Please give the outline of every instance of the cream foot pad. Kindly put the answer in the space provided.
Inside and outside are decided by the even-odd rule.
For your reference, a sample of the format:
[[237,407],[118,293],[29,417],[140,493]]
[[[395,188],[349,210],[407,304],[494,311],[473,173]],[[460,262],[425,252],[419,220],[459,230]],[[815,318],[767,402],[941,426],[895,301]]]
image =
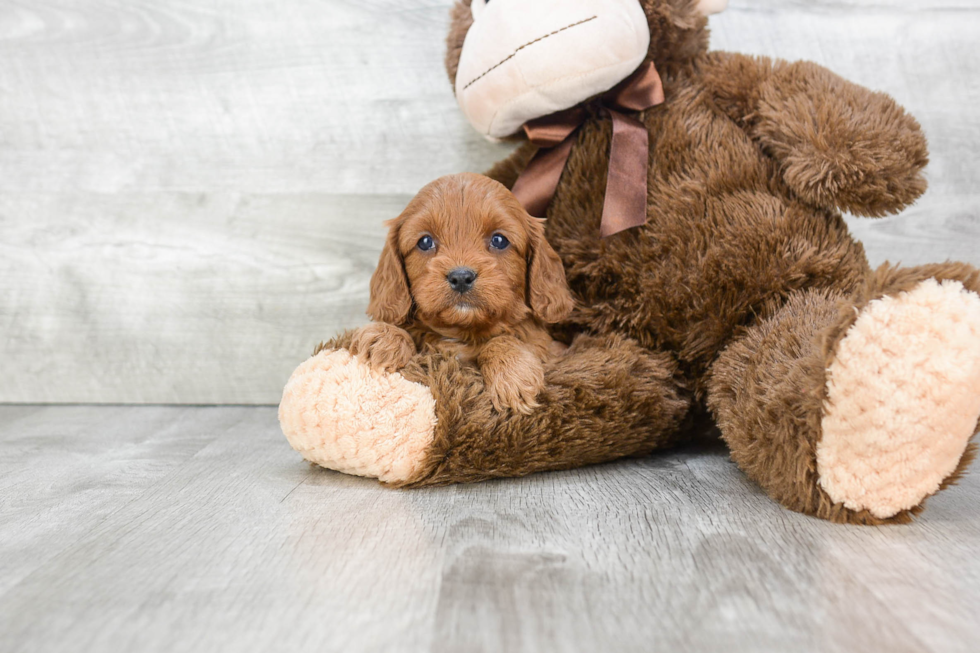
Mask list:
[[883,519],[915,506],[938,489],[942,481],[955,470],[980,418],[980,296],[966,290],[959,282],[926,280],[910,291],[870,302],[838,345],[835,359],[828,369],[828,398],[822,423],[822,438],[817,448],[817,465],[821,485],[832,499],[855,511],[864,509]]
[[308,460],[324,467],[350,474],[373,477],[386,482],[405,482],[418,474],[434,437],[436,420],[434,399],[426,386],[409,381],[397,373],[375,372],[343,350],[321,352],[299,366],[286,384],[279,408],[279,419],[283,432],[290,444]]

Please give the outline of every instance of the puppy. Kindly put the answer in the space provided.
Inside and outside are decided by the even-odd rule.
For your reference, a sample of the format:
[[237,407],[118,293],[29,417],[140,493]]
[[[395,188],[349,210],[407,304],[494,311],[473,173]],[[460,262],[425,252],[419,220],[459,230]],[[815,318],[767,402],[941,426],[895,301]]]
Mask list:
[[493,404],[499,412],[509,408],[526,414],[538,405],[536,399],[544,383],[543,361],[564,348],[552,340],[545,325],[565,319],[574,307],[560,258],[545,240],[543,220],[530,216],[506,187],[482,175],[465,173],[443,177],[427,185],[414,197],[400,216],[388,222],[389,232],[377,269],[371,280],[368,314],[374,321],[356,332],[349,351],[376,369],[391,371],[403,368],[417,351],[449,351],[465,364],[478,365]]

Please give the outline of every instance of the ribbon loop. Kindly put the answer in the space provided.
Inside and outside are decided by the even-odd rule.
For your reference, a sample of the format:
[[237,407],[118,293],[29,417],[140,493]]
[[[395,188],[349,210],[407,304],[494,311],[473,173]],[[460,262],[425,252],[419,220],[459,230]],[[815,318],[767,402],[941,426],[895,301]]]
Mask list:
[[[644,125],[634,117],[625,115],[622,111],[640,111],[662,103],[664,99],[662,82],[652,62],[648,62],[621,83],[600,97],[597,102],[602,109],[600,115],[611,118],[613,129],[600,233],[603,238],[646,222],[647,183],[649,162],[649,135]],[[560,178],[575,141],[574,134],[591,113],[586,106],[580,105],[525,123],[524,128],[529,140],[540,148],[514,184],[512,191],[530,214],[543,217],[557,188]]]
[[525,123],[523,128],[529,140],[536,145],[543,148],[555,147],[567,139],[585,120],[588,116],[587,110],[581,106],[577,106]]

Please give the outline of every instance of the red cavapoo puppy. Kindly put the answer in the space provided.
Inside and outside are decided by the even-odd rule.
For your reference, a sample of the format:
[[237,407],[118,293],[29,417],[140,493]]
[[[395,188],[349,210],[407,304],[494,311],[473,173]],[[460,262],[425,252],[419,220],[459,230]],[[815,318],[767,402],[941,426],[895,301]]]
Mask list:
[[543,220],[531,216],[502,184],[481,175],[465,173],[443,177],[427,185],[414,197],[400,216],[389,222],[387,241],[370,284],[371,296],[367,312],[375,321],[356,331],[349,351],[379,370],[393,371],[404,367],[417,351],[435,350],[454,352],[462,362],[478,364],[495,408],[531,412],[544,382],[543,361],[564,347],[551,339],[545,325],[563,320],[574,307],[560,258],[545,240]]

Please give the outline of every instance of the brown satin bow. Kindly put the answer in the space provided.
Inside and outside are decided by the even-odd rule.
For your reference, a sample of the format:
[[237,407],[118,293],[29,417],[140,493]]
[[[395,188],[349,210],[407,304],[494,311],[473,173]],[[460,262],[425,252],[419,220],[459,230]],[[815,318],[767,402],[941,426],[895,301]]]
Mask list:
[[[603,238],[646,222],[647,185],[649,161],[649,137],[646,127],[635,118],[626,115],[621,111],[640,111],[665,102],[662,82],[652,62],[647,62],[629,77],[597,100],[600,116],[610,116],[613,129],[600,233]],[[590,114],[589,107],[580,105],[525,123],[524,128],[529,140],[540,148],[514,184],[512,191],[531,215],[543,216],[555,192],[561,175],[574,143],[574,133]]]

